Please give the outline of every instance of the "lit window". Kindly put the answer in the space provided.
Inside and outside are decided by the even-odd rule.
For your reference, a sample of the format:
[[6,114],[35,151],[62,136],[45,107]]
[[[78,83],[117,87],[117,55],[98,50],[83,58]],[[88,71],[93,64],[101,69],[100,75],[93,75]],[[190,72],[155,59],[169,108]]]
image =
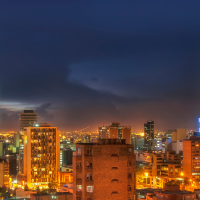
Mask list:
[[78,192],[82,191],[82,185],[77,185],[77,190]]
[[128,150],[128,154],[129,152],[131,155],[132,151],[132,148],[129,148]]
[[93,193],[94,187],[95,186],[87,186],[86,189],[87,192],[92,193]]

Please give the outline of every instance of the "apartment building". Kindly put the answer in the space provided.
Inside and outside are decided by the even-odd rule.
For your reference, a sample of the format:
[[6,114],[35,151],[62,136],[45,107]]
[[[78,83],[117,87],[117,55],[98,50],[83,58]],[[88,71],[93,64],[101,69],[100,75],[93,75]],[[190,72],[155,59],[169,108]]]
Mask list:
[[129,126],[119,126],[119,123],[118,122],[114,122],[109,126],[107,126],[99,127],[99,138],[102,139],[126,139],[127,144],[131,144],[131,127]]
[[91,143],[76,143],[76,152],[74,152],[73,161],[73,185],[74,189],[73,196],[73,200],[126,200],[136,200],[136,184],[135,186],[136,178],[136,165],[133,145],[126,144],[125,140],[121,139],[99,139],[99,144]]
[[181,164],[181,155],[177,154],[173,151],[168,151],[165,153],[151,153],[146,152],[141,155],[143,156],[140,156],[136,155],[136,159],[141,161],[140,157],[142,157],[144,162],[146,162],[150,164],[145,166],[144,167],[145,173],[148,173],[148,177],[147,177],[149,185],[147,186],[152,187],[163,187],[164,181],[165,180],[176,178],[180,177],[182,175],[180,175],[182,171]]
[[183,172],[185,176],[191,179],[199,179],[200,177],[200,137],[196,136],[191,136],[190,139],[186,140],[183,140]]
[[19,166],[19,172],[21,176],[26,176],[27,180],[27,184],[32,187],[39,185],[44,185],[42,186],[48,185],[49,182],[56,182],[58,178],[58,172],[60,169],[60,145],[59,132],[56,127],[52,127],[48,124],[36,124],[36,127],[25,127],[23,133],[22,131],[23,136],[20,142],[20,156],[23,160],[23,166],[20,161]]

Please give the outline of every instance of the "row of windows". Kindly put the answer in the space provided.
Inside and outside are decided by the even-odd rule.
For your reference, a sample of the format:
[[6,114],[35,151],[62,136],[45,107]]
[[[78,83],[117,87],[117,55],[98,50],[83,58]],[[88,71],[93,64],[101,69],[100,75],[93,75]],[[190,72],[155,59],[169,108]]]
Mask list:
[[[87,149],[86,151],[86,155],[93,155],[93,150],[91,149]],[[78,155],[80,155],[81,157],[82,153],[81,147],[78,147]],[[133,148],[128,148],[128,153],[131,154],[133,153]],[[110,155],[114,157],[115,156],[120,156],[117,154],[112,154]]]
[[[127,161],[127,167],[131,167],[135,165],[135,162],[129,161]],[[86,162],[86,168],[93,168],[93,163],[91,162]],[[82,166],[82,162],[80,161],[79,161],[76,163],[76,167],[79,168],[83,167]],[[111,167],[114,168],[116,167]],[[117,168],[118,170],[118,167]]]
[[[94,189],[94,186],[86,186],[86,192],[91,193],[93,193]],[[82,185],[77,185],[76,190],[77,192],[81,192],[82,190]],[[133,191],[133,187],[130,185],[127,186],[127,191],[129,192]],[[114,191],[111,193],[118,193],[118,191]],[[135,189],[135,184],[134,186],[134,191]]]
[[[93,174],[87,174],[86,176],[86,180],[93,180]],[[127,177],[128,179],[132,179],[132,173],[128,173]],[[77,179],[82,179],[82,174],[77,174]],[[112,179],[111,182],[116,181],[118,181],[118,179]],[[134,176],[135,178],[135,174],[134,172]]]

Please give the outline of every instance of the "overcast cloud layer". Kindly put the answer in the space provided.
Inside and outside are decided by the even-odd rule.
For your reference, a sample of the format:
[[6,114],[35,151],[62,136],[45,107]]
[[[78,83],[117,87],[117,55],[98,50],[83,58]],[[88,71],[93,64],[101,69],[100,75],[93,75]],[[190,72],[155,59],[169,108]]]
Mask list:
[[123,125],[130,125],[134,131],[143,129],[143,123],[149,120],[155,120],[155,129],[160,130],[183,127],[190,129],[197,129],[197,119],[200,115],[200,86],[199,82],[200,72],[200,1],[169,1],[165,2],[157,1],[101,1],[97,2],[89,1],[22,1],[0,1],[0,130],[19,130],[19,113],[25,109],[33,109],[38,113],[40,121],[50,123],[62,130],[70,131],[77,130],[90,126],[89,130],[93,131],[103,124],[107,125],[113,121],[118,121]]

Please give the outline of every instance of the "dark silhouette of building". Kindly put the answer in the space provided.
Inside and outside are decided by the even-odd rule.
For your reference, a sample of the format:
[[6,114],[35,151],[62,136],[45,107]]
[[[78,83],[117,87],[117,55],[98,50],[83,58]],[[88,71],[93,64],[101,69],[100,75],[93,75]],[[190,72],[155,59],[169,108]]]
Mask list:
[[20,130],[23,131],[24,129],[24,127],[32,127],[34,124],[35,123],[37,122],[37,113],[33,113],[35,112],[32,110],[24,110],[24,112],[22,113],[20,113]]
[[153,146],[154,134],[154,121],[146,121],[148,122],[144,124],[144,135],[145,133],[144,138],[144,148],[147,149],[151,150],[152,144]]
[[14,155],[10,157],[9,160],[10,170],[9,168],[10,174],[11,175],[16,176],[17,174],[17,155]]
[[68,165],[72,165],[72,161],[73,153],[72,149],[69,147],[67,147],[63,150],[62,155],[62,165],[63,167],[67,167]]

